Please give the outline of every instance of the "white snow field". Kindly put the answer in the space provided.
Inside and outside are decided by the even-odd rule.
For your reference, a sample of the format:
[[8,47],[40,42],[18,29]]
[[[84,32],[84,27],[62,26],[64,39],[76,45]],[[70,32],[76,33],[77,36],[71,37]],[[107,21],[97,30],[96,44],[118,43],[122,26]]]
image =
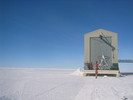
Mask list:
[[95,77],[84,77],[80,75],[82,74],[79,70],[69,69],[61,69],[31,68],[0,68],[0,100],[133,100],[133,75],[126,75],[122,77],[98,77],[98,79],[95,79]]

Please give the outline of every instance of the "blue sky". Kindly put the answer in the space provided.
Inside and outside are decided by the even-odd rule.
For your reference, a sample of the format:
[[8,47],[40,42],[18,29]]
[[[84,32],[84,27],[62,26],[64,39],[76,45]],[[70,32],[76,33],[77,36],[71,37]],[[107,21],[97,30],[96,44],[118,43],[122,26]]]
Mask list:
[[[133,47],[132,45],[133,41],[133,0],[0,0],[0,28],[1,26],[0,33],[0,67],[54,67],[71,68],[82,67],[84,62],[84,42],[83,38],[84,34],[93,31],[97,29],[103,29],[118,33],[119,39],[118,37],[119,45],[119,59],[133,59],[133,53],[132,55]],[[125,66],[133,70],[133,64],[120,64],[121,69],[125,69]]]

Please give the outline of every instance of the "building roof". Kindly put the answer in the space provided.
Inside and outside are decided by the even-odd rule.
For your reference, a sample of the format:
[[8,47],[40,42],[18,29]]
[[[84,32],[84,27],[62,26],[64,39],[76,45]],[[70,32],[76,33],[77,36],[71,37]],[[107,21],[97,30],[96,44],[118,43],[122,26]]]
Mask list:
[[104,34],[106,36],[116,36],[117,34],[117,33],[109,31],[103,29],[100,29],[93,31],[85,34],[85,36],[95,36],[93,37],[98,36],[101,34]]

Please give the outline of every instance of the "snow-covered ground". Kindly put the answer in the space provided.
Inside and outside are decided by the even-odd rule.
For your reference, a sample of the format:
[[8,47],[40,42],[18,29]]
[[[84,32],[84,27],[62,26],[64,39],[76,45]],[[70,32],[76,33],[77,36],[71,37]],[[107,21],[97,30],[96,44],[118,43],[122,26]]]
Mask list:
[[80,75],[83,74],[78,71],[80,70],[68,69],[61,69],[31,68],[0,68],[0,100],[133,100],[133,76],[132,74],[123,76],[124,77],[98,77],[98,79],[95,79],[95,77],[84,77]]

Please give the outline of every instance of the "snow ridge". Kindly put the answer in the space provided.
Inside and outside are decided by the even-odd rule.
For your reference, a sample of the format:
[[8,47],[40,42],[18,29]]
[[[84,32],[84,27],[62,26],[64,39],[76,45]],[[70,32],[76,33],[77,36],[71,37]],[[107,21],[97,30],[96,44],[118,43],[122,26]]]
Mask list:
[[72,75],[79,76],[83,76],[83,72],[81,68],[77,68],[79,69],[75,69],[77,70],[70,74]]

